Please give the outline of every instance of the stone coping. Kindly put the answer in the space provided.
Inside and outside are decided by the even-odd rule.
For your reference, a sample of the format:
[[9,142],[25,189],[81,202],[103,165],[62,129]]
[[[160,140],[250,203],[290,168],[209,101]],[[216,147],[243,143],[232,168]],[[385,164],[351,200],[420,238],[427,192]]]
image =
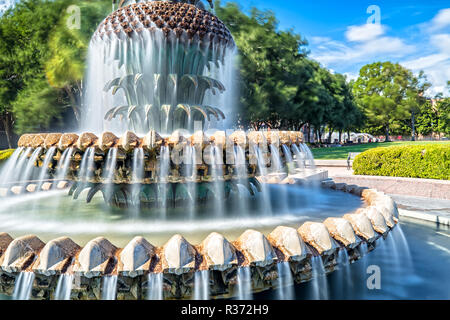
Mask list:
[[312,257],[320,257],[327,273],[339,268],[338,259],[339,250],[346,250],[351,263],[361,258],[360,245],[366,243],[370,252],[374,249],[378,238],[385,237],[398,221],[398,210],[394,201],[382,192],[353,185],[326,180],[322,182],[322,187],[353,193],[365,199],[367,207],[358,209],[355,213],[345,214],[342,218],[332,217],[322,222],[305,222],[298,229],[282,226],[276,228],[266,236],[253,229],[246,230],[239,238],[231,242],[219,233],[213,232],[199,244],[192,245],[181,235],[177,234],[161,247],[155,247],[143,237],[135,237],[123,248],[117,248],[104,237],[99,237],[90,241],[82,248],[67,237],[60,237],[45,244],[36,235],[28,235],[14,239],[5,233],[0,233],[0,290],[11,295],[19,272],[34,272],[35,278],[33,284],[32,299],[53,299],[60,274],[72,274],[74,278],[71,299],[101,299],[102,276],[118,276],[117,299],[144,299],[152,289],[149,275],[162,274],[163,280],[163,292],[165,298],[191,298],[194,288],[196,271],[208,270],[211,297],[217,298],[233,296],[237,285],[237,269],[246,267],[250,269],[252,288],[255,292],[277,287],[278,263],[288,263],[294,279],[298,283],[310,280],[313,276],[311,262]]
[[183,135],[182,131],[178,130],[166,137],[162,137],[158,132],[151,130],[142,137],[132,131],[126,131],[120,138],[111,132],[104,132],[99,135],[89,132],[84,132],[80,134],[72,133],[47,133],[25,134],[20,137],[18,143],[18,147],[41,148],[47,149],[55,147],[62,151],[68,148],[73,147],[83,151],[90,147],[96,148],[96,151],[106,151],[112,148],[117,148],[122,151],[127,152],[131,152],[136,148],[142,148],[146,151],[150,151],[158,149],[162,146],[173,146],[181,144],[201,145],[204,146],[212,143],[224,146],[229,142],[239,145],[248,147],[249,143],[256,145],[263,143],[274,144],[274,143],[290,145],[294,143],[303,142],[303,133],[299,131],[251,131],[247,132],[240,130],[236,130],[230,133],[223,131],[217,131],[208,136],[202,131],[193,132],[193,134]]
[[373,188],[386,193],[391,194],[417,196],[450,200],[450,180],[425,179],[417,178],[396,177],[380,176],[354,175],[350,176],[333,176],[334,181],[362,186],[369,188]]

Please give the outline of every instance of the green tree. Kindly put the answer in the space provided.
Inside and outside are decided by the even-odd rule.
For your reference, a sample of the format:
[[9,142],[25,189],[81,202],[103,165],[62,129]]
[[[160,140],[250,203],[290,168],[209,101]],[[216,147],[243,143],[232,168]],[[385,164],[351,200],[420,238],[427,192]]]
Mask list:
[[397,63],[385,62],[376,62],[362,67],[360,71],[358,79],[354,82],[353,91],[358,104],[362,107],[366,116],[371,133],[378,134],[383,127],[386,137],[386,141],[389,141],[389,137],[392,130],[398,130],[401,126],[401,120],[411,118],[411,131],[414,135],[414,114],[418,111],[419,105],[425,101],[422,97],[425,90],[429,84],[423,80],[423,72],[416,78],[411,71]]

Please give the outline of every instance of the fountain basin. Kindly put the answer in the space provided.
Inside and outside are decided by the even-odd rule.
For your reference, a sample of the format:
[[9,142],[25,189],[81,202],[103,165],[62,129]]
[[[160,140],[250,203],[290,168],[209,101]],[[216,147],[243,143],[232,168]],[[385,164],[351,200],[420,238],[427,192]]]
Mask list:
[[[349,254],[349,263],[353,262],[360,258],[362,254],[356,254],[361,244],[366,243],[370,252],[377,246],[375,240],[387,234],[373,229],[380,223],[375,219],[370,220],[364,212],[344,215],[344,221],[339,218],[327,218],[324,223],[306,222],[298,230],[282,226],[275,228],[267,237],[255,230],[247,230],[235,241],[230,242],[219,233],[212,233],[198,245],[192,245],[180,235],[176,235],[161,247],[153,246],[143,238],[135,238],[123,249],[117,248],[104,238],[97,238],[88,243],[84,248],[80,248],[67,238],[51,241],[46,248],[58,245],[59,250],[44,250],[44,243],[34,236],[23,237],[39,244],[33,251],[34,257],[28,265],[20,266],[14,261],[30,257],[29,251],[17,251],[16,259],[6,259],[19,243],[23,242],[22,237],[14,240],[6,234],[2,234],[3,249],[1,257],[0,275],[2,292],[11,293],[18,273],[25,271],[40,271],[33,284],[32,299],[51,299],[54,295],[57,273],[44,272],[45,266],[50,269],[61,260],[71,261],[70,265],[58,274],[75,274],[71,299],[100,299],[102,295],[101,288],[102,277],[117,275],[117,299],[141,299],[147,296],[149,289],[148,274],[163,273],[163,290],[164,298],[191,298],[194,290],[194,274],[201,270],[208,270],[210,296],[214,298],[233,297],[235,293],[237,282],[237,268],[249,266],[253,291],[257,292],[275,287],[278,276],[276,264],[284,261],[288,262],[294,279],[298,283],[310,280],[313,276],[311,266],[311,258],[316,256],[321,258],[326,272],[331,272],[337,268],[336,253],[340,250],[346,250]],[[375,208],[384,207],[384,202],[389,200],[388,196],[375,190],[363,191],[361,197]],[[332,180],[321,183],[323,188],[336,187]],[[46,260],[54,263],[42,263],[44,251]],[[360,192],[354,188],[347,188],[353,192]],[[393,209],[388,213],[393,217],[395,213]],[[378,201],[372,201],[375,195]],[[377,217],[384,217],[380,213]]]

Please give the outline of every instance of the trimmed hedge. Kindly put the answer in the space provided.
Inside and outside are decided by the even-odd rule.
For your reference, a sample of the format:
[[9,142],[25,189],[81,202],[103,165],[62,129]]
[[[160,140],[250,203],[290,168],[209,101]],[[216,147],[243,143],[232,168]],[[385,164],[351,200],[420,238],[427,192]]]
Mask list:
[[4,150],[0,150],[0,163],[1,163],[7,160],[12,154],[15,150],[13,149],[8,149]]
[[361,175],[371,175],[435,179],[450,180],[450,145],[437,145],[400,146],[385,147],[370,149],[356,156],[353,164],[354,174]]

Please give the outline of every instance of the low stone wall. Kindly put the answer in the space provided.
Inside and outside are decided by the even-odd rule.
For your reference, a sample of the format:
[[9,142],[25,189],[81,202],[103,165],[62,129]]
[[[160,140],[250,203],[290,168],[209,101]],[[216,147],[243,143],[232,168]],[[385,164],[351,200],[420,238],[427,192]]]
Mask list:
[[0,233],[0,291],[11,295],[20,272],[31,272],[35,274],[31,295],[32,299],[53,299],[59,276],[63,274],[72,274],[74,278],[71,294],[71,299],[102,299],[102,278],[111,275],[117,276],[117,299],[145,299],[152,288],[149,274],[162,274],[163,297],[167,299],[177,299],[192,298],[196,271],[208,270],[210,296],[216,298],[233,296],[236,291],[238,268],[249,267],[252,288],[255,292],[278,287],[278,275],[277,263],[288,262],[294,280],[298,283],[310,280],[313,276],[311,257],[320,257],[327,273],[339,268],[337,261],[339,250],[347,250],[350,264],[361,257],[360,247],[364,242],[370,251],[374,249],[378,238],[385,237],[398,221],[398,210],[394,201],[388,196],[375,190],[326,180],[322,182],[322,187],[349,192],[362,197],[367,202],[367,207],[358,209],[356,213],[345,214],[342,218],[336,217],[329,218],[322,222],[306,222],[297,229],[283,226],[279,226],[266,236],[255,230],[246,230],[236,241],[229,241],[219,233],[213,232],[199,244],[193,246],[179,234],[175,235],[162,247],[155,247],[142,237],[135,237],[123,249],[116,247],[104,237],[99,237],[90,241],[82,248],[66,236],[52,240],[46,244],[33,234],[14,239],[5,233]]
[[360,186],[376,189],[389,194],[393,194],[426,197],[450,200],[450,181],[446,180],[423,179],[415,178],[390,177],[380,176],[352,175],[354,176],[334,176],[333,179],[338,183],[354,184]]

